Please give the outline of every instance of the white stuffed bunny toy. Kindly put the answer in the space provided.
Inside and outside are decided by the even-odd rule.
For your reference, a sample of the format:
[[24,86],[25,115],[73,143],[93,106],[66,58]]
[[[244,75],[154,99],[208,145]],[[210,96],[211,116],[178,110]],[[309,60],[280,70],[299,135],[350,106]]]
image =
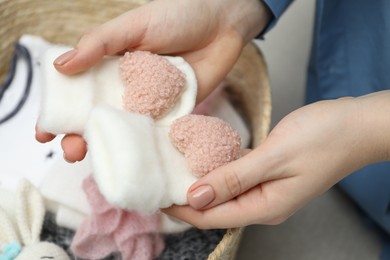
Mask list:
[[65,260],[70,260],[70,259],[66,252],[61,248],[53,243],[40,241],[40,235],[44,219],[45,209],[43,199],[41,195],[35,187],[31,183],[26,180],[22,180],[19,185],[14,204],[14,220],[6,210],[0,207],[0,247],[1,249],[0,260],[35,260],[42,259]]

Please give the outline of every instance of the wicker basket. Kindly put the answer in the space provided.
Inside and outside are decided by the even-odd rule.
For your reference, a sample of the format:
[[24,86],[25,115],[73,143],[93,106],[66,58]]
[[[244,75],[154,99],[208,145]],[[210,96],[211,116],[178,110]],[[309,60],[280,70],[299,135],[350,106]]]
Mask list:
[[[13,44],[24,34],[31,34],[41,36],[50,42],[74,45],[85,30],[110,19],[124,12],[147,2],[146,0],[112,0],[108,1],[90,0],[69,0],[65,1],[55,0],[0,0],[0,82],[4,80],[7,69],[13,50]],[[252,135],[252,147],[256,146],[264,139],[268,132],[270,124],[271,102],[270,91],[266,68],[262,55],[254,44],[249,44],[244,50],[239,60],[227,78],[229,90],[250,126]],[[207,259],[234,259],[239,243],[243,228],[228,229],[221,241]]]

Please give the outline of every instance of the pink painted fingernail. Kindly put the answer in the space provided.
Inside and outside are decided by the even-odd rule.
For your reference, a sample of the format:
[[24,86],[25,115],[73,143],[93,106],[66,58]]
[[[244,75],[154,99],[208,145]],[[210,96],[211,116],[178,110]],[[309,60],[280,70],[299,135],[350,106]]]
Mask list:
[[197,188],[189,193],[188,199],[190,206],[194,208],[195,209],[200,209],[206,206],[212,202],[215,198],[215,194],[214,191],[210,185],[202,185]]
[[55,59],[53,63],[55,65],[59,65],[61,66],[67,63],[68,62],[76,55],[77,51],[78,50],[74,49],[67,52],[66,52]]

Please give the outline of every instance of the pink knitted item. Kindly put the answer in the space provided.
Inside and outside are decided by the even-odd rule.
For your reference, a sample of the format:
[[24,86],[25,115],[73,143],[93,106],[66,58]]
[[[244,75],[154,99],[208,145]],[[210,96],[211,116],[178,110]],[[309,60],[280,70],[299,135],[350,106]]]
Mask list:
[[72,242],[71,249],[77,257],[94,260],[103,258],[114,252],[120,252],[124,260],[130,259],[145,260],[152,259],[158,256],[162,251],[164,247],[164,243],[162,238],[157,232],[160,218],[160,214],[146,215],[142,215],[133,211],[131,212],[110,206],[100,193],[96,184],[91,175],[83,181],[83,188],[86,194],[92,210],[91,216],[87,217],[77,231]]
[[155,119],[159,119],[174,106],[176,101],[184,90],[186,82],[185,76],[182,72],[163,57],[146,51],[137,51],[133,52],[127,52],[120,60],[120,74],[125,86],[123,100],[124,104],[124,108],[128,111],[150,116]]
[[188,115],[174,121],[170,130],[170,137],[172,142],[185,156],[194,175],[199,177],[203,176],[216,168],[225,164],[238,158],[240,154],[240,136],[231,126],[219,118],[200,115]]

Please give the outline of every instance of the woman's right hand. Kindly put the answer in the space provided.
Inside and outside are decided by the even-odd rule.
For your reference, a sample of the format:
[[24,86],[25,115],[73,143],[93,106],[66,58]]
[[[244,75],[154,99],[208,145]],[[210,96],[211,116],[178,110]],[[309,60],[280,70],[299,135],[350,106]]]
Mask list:
[[[203,100],[218,84],[227,75],[239,56],[243,47],[266,26],[271,17],[270,12],[262,2],[257,0],[216,0],[212,1],[190,0],[156,0],[137,8],[129,11],[85,33],[80,40],[75,49],[62,55],[55,60],[54,65],[59,72],[70,75],[82,72],[95,65],[106,55],[114,55],[130,50],[146,50],[159,54],[180,55],[191,65],[195,72],[198,82],[198,91],[197,102]],[[84,141],[79,135],[66,135],[62,141],[62,146],[65,160],[72,162],[84,159],[87,149]],[[49,142],[56,136],[36,129],[36,139],[41,142]]]

